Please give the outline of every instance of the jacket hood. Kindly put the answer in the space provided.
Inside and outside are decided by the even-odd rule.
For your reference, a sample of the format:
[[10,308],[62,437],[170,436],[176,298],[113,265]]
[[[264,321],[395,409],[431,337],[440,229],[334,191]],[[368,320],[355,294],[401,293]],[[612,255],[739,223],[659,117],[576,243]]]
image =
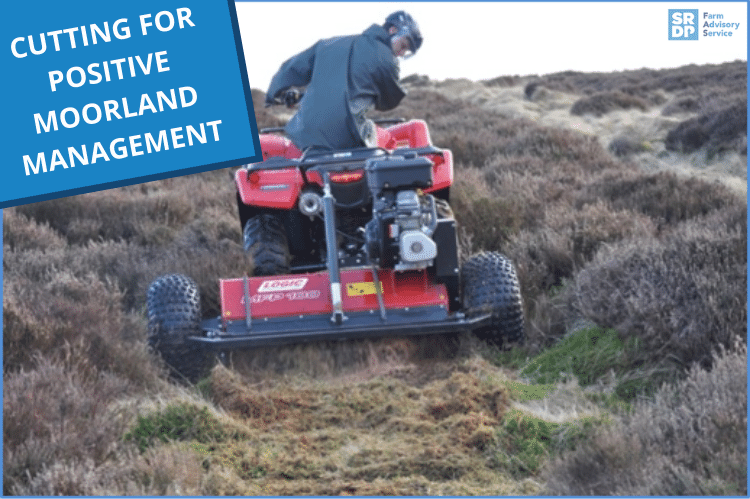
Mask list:
[[390,39],[391,37],[386,29],[381,26],[377,24],[373,24],[363,32],[363,35],[371,37],[376,39],[380,41],[390,47]]

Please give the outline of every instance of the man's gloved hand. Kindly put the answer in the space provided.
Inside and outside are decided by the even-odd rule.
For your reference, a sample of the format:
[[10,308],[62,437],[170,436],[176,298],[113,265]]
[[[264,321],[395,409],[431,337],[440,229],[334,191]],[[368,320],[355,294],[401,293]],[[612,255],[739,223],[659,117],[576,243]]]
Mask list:
[[296,89],[290,89],[285,92],[284,97],[284,103],[286,107],[290,108],[294,106],[298,103],[301,98],[301,93]]
[[271,97],[267,95],[264,103],[266,108],[276,105],[283,104],[290,108],[296,105],[300,101],[303,94],[299,90],[295,89],[291,89],[284,92],[281,96]]

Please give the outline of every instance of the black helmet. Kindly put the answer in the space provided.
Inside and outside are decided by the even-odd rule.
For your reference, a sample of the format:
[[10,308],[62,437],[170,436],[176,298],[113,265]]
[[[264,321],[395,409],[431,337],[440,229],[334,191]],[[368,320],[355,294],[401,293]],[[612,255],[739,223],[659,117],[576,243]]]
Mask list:
[[418,24],[409,14],[404,11],[398,11],[389,15],[386,19],[384,25],[387,29],[391,26],[395,27],[398,30],[392,36],[402,36],[407,38],[411,46],[412,55],[415,54],[422,44],[423,40]]

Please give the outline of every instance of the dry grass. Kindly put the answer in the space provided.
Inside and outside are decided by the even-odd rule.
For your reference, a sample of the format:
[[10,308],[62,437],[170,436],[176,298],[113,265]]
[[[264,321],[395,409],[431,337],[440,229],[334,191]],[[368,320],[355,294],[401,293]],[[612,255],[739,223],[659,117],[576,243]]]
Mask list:
[[576,101],[571,109],[571,113],[575,115],[583,115],[590,114],[596,116],[601,116],[611,111],[619,109],[626,109],[636,108],[642,111],[646,111],[649,107],[649,103],[645,99],[618,91],[612,92],[603,92],[594,94]]
[[[250,269],[242,250],[231,171],[221,170],[3,210],[4,493],[18,495],[344,495],[489,495],[541,493],[543,481],[560,493],[739,493],[746,449],[730,444],[724,452],[717,445],[739,432],[735,415],[743,400],[729,398],[719,386],[743,358],[746,335],[746,200],[720,184],[673,174],[643,172],[636,163],[617,159],[642,156],[632,138],[613,155],[593,136],[541,122],[486,99],[502,91],[544,111],[569,114],[573,100],[620,93],[639,106],[664,106],[662,131],[693,119],[710,137],[693,156],[735,147],[745,135],[713,127],[722,109],[731,108],[746,87],[745,66],[740,64],[600,74],[566,73],[539,78],[523,100],[525,78],[503,77],[481,83],[413,78],[411,94],[393,115],[427,120],[434,144],[453,149],[457,173],[450,200],[461,227],[461,255],[490,249],[508,254],[517,266],[527,317],[527,347],[510,352],[515,367],[558,341],[581,319],[615,329],[621,338],[643,346],[632,358],[632,378],[658,372],[656,379],[684,380],[674,401],[668,388],[639,407],[631,420],[590,437],[590,430],[605,424],[589,418],[592,401],[586,398],[587,415],[561,418],[538,408],[560,406],[566,389],[549,389],[538,407],[512,400],[520,389],[511,370],[495,367],[482,360],[504,358],[470,336],[374,340],[301,345],[233,354],[231,369],[219,367],[197,388],[207,399],[174,387],[146,346],[145,291],[155,276],[176,272],[190,275],[200,285],[205,315],[218,312],[217,277],[241,275]],[[140,420],[198,409],[217,432],[205,438],[188,433],[151,442],[143,452],[125,437]],[[646,415],[667,420],[681,414],[705,430],[697,440],[685,425],[673,446],[654,454],[650,470],[635,469],[629,460],[662,444],[666,436],[645,437]],[[282,125],[285,117],[262,106],[262,92],[253,92],[259,127]],[[612,483],[608,489],[582,479],[580,489],[564,477],[576,476],[594,465],[596,483]],[[588,449],[562,458],[543,476],[539,471],[545,463],[573,447]],[[575,93],[563,109],[542,91]],[[691,393],[708,393],[710,385],[717,396],[702,406]],[[722,347],[728,352],[715,363],[710,352]],[[717,469],[705,463],[715,454]],[[520,388],[527,395],[539,387]]]
[[334,379],[328,382],[265,378],[262,382],[253,383],[236,372],[219,367],[214,370],[208,382],[212,401],[248,426],[253,447],[216,445],[206,451],[206,459],[210,464],[231,462],[237,474],[249,483],[248,493],[279,495],[331,495],[346,494],[365,495],[500,494],[518,492],[517,485],[488,469],[484,452],[494,443],[494,431],[510,403],[503,387],[487,379],[494,372],[485,364],[449,364],[435,370],[436,377],[426,380],[409,365],[393,366],[390,375],[343,383]]

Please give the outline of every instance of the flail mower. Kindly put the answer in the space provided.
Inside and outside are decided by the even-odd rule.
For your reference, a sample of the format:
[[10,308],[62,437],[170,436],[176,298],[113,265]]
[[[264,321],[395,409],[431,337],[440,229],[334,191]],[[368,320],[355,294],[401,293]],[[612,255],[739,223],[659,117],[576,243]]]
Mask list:
[[279,129],[261,129],[262,162],[241,167],[234,175],[245,252],[253,262],[251,275],[219,280],[221,316],[203,320],[198,287],[188,276],[172,274],[157,278],[147,292],[148,342],[176,373],[195,382],[211,365],[219,352],[308,341],[448,333],[472,331],[482,338],[505,345],[524,339],[524,317],[519,285],[513,263],[501,254],[492,252],[475,255],[459,266],[456,222],[448,202],[453,176],[452,152],[433,146],[424,120],[378,122],[378,147],[302,154]]

